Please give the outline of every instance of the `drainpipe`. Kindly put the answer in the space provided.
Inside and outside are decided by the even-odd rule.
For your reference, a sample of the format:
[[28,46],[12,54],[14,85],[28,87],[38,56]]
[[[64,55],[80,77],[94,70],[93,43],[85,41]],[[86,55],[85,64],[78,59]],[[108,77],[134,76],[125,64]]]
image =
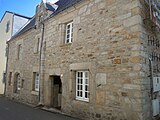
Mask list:
[[152,0],[149,0],[150,13],[150,17],[152,21]]
[[44,54],[44,47],[43,43],[44,39],[44,25],[45,27],[44,23],[41,23],[42,26],[41,31],[41,37],[40,48],[39,63],[39,78],[40,76],[39,83],[39,105],[42,105],[43,107],[44,103],[44,92],[43,94],[44,90],[44,63],[45,59]]
[[151,101],[153,98],[153,71],[152,60],[153,59],[149,58],[149,62],[150,72],[150,80],[151,92],[150,90],[151,94]]

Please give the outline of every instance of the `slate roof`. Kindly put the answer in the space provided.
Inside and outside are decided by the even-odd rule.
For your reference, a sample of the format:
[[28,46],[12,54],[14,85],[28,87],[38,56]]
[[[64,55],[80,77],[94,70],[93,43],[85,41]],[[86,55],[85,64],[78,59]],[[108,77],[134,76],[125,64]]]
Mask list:
[[28,19],[31,19],[31,17],[29,17],[15,13],[16,12],[6,11],[0,21],[1,22],[6,14],[7,13],[8,13],[21,17]]
[[30,29],[35,27],[35,20],[36,22],[35,15],[31,20],[24,25],[25,26],[21,28],[11,39],[15,38],[20,35],[29,30],[30,30]]
[[55,4],[59,6],[57,10],[53,12],[54,13],[50,16],[54,16],[68,8],[76,4],[81,1],[83,0],[59,0],[59,1],[55,3]]
[[[48,10],[54,11],[53,12],[50,17],[52,17],[58,14],[68,8],[76,4],[81,1],[83,0],[59,0],[59,1],[54,4],[58,5],[58,7],[56,11],[52,6],[48,5],[50,4],[45,4],[48,6],[46,6]],[[35,18],[36,20],[35,15],[28,23],[27,25],[20,30],[18,31],[20,32],[16,32],[18,33],[14,35],[11,39],[12,39],[20,35],[29,30],[30,30],[30,29],[35,27],[35,22],[36,22]]]
[[45,4],[46,9],[51,11],[55,11],[57,9],[54,7],[58,7],[56,4],[46,3]]

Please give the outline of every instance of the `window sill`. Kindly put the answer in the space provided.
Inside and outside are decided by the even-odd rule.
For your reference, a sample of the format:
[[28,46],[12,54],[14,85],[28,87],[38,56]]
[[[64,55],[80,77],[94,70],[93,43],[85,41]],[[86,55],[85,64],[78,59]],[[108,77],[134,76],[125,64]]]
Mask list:
[[63,44],[59,46],[61,47],[67,47],[72,45],[72,43],[63,43]]
[[31,94],[33,95],[37,95],[38,97],[39,93],[38,91],[32,91]]
[[80,102],[84,102],[89,103],[89,99],[87,100],[88,99],[84,99],[76,98],[75,100]]

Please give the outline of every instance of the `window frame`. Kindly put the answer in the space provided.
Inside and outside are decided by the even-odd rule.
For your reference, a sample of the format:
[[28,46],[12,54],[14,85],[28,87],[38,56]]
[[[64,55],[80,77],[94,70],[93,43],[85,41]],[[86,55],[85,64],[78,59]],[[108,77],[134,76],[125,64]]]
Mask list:
[[21,83],[20,74],[17,74],[16,79],[16,81],[17,85],[16,83],[17,91],[20,91],[21,87]]
[[34,81],[33,86],[33,90],[38,92],[39,90],[39,88],[40,76],[38,72],[34,72],[33,75],[34,73]]
[[[73,42],[73,21],[72,21],[68,23],[67,23],[65,27],[65,44],[68,44]],[[67,27],[70,26],[69,28]],[[69,29],[69,34],[68,32]],[[68,35],[69,35],[69,36],[68,37]]]
[[[76,100],[85,101],[85,102],[89,102],[89,91],[90,93],[89,88],[89,71],[76,71]],[[81,92],[82,92],[82,96],[78,95],[78,91]],[[80,80],[80,77],[82,79],[82,83],[79,83],[78,80]],[[82,76],[78,76],[78,73],[82,73]],[[88,90],[85,89],[86,85],[87,87]],[[87,96],[88,97],[84,96],[87,94],[86,93],[88,93]],[[82,86],[81,90],[80,87],[80,86]],[[86,78],[86,74],[87,72],[87,76]]]

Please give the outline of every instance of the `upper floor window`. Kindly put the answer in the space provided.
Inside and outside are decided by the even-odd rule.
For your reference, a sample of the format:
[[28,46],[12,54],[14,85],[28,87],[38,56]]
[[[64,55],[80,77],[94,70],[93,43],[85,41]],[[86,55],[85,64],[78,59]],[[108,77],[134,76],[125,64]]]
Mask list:
[[17,52],[17,58],[18,60],[21,59],[22,53],[22,45],[20,45],[22,44],[18,45],[18,52],[17,50],[18,54]]
[[76,74],[76,99],[78,100],[87,101],[88,103],[89,99],[89,72],[87,71],[77,71]]
[[73,22],[69,22],[71,23],[66,24],[66,29],[65,33],[66,33],[65,39],[65,43],[72,43],[73,39]]
[[34,53],[38,53],[40,50],[40,39],[39,37],[36,41],[34,48]]
[[6,25],[6,33],[8,33],[10,28],[10,21],[8,21]]

